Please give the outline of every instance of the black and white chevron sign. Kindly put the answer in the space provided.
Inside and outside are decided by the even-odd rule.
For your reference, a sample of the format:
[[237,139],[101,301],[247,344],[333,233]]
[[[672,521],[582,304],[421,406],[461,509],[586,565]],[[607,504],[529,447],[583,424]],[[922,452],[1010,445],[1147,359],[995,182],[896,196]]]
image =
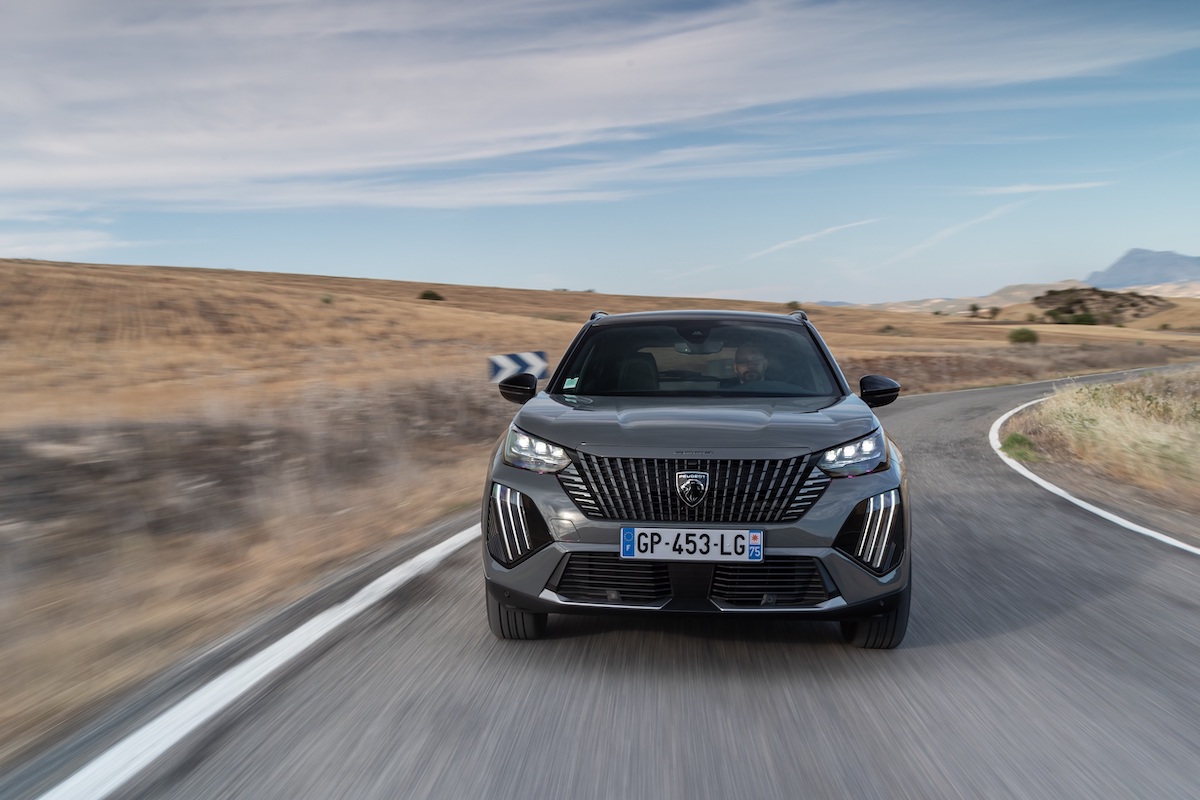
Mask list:
[[544,351],[489,356],[490,378],[491,382],[498,382],[514,375],[525,372],[533,374],[540,379],[547,377],[548,365]]

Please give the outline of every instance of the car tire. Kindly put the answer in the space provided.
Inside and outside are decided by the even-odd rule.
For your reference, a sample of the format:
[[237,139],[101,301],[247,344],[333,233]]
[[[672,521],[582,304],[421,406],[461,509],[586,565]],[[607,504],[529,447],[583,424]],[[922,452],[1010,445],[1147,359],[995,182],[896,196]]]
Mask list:
[[888,612],[881,615],[840,622],[843,637],[846,642],[865,649],[891,649],[896,647],[902,642],[907,629],[911,600],[911,582],[901,593],[895,606]]
[[547,623],[548,614],[521,610],[505,606],[485,592],[488,621],[492,632],[497,638],[527,640],[538,639],[544,635]]

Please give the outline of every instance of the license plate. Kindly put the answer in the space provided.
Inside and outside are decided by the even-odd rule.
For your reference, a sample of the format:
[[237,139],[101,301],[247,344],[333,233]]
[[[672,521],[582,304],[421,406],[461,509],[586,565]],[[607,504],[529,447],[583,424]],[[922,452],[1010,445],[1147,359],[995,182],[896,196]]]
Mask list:
[[621,557],[625,559],[712,561],[763,562],[764,531],[760,530],[704,530],[641,528],[621,528]]

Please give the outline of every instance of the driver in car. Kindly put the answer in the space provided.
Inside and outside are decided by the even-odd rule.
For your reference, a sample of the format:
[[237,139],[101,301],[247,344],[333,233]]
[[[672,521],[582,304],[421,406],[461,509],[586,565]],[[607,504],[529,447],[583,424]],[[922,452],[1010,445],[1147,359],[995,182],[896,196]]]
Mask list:
[[768,361],[763,350],[758,344],[747,343],[740,346],[735,353],[734,368],[739,383],[742,384],[760,381],[764,379],[764,372],[768,365]]

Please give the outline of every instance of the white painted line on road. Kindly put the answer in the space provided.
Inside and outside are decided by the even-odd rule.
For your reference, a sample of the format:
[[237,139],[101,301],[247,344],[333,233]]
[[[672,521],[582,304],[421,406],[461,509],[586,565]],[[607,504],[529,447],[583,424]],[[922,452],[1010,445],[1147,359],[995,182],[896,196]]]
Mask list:
[[481,535],[480,526],[475,525],[424,551],[372,582],[346,601],[319,614],[289,634],[242,663],[228,670],[113,746],[65,781],[41,796],[41,800],[101,800],[121,787],[185,737],[334,630],[418,576],[431,569],[458,549]]
[[1077,498],[1061,488],[1038,476],[1018,462],[1002,452],[999,436],[1000,429],[1007,420],[1024,409],[1049,399],[1044,397],[1023,404],[1011,410],[996,420],[991,427],[989,437],[992,448],[1001,459],[1017,472],[1050,492],[1063,498],[1081,508],[1129,530],[1196,555],[1200,555],[1200,549],[1162,533],[1137,524]]

